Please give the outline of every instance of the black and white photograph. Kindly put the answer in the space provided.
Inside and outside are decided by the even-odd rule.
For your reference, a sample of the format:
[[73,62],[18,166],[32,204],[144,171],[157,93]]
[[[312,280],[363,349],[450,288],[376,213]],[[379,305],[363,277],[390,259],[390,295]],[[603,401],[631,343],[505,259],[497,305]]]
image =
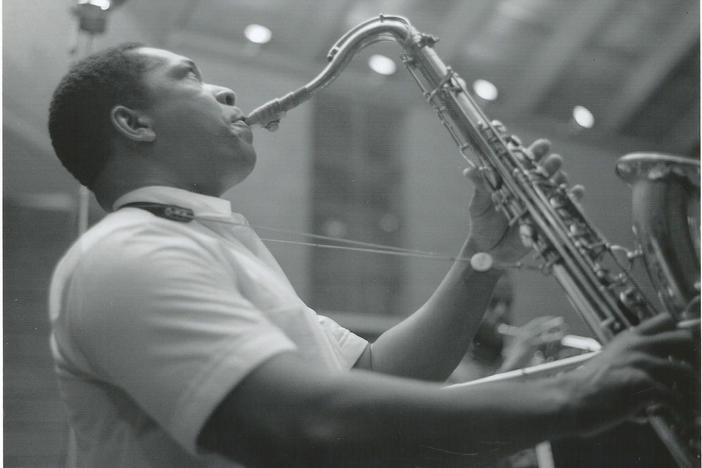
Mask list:
[[14,468],[700,468],[700,1],[690,0],[2,0],[3,467]]

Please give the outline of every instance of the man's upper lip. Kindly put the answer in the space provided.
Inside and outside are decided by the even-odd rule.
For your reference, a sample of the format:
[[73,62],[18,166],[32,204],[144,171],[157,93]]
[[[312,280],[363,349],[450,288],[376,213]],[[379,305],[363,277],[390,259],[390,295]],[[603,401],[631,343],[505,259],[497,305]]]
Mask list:
[[245,116],[232,116],[230,120],[232,124],[236,124],[238,123],[246,125],[248,128],[248,125],[245,120],[244,117]]
[[245,119],[245,115],[241,112],[239,111],[235,111],[230,114],[229,119],[231,123],[241,122],[246,123]]

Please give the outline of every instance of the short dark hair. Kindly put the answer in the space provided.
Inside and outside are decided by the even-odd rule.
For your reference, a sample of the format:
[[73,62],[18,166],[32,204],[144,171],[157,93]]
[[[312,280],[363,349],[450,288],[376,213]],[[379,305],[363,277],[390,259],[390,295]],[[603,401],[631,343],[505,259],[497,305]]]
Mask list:
[[110,123],[110,112],[115,105],[138,106],[146,103],[146,93],[142,79],[146,66],[146,61],[135,54],[129,52],[145,45],[134,42],[129,42],[100,51],[85,58],[73,65],[60,82],[54,92],[50,106],[48,127],[53,148],[65,168],[82,184],[90,188],[110,155],[110,145],[113,129]]

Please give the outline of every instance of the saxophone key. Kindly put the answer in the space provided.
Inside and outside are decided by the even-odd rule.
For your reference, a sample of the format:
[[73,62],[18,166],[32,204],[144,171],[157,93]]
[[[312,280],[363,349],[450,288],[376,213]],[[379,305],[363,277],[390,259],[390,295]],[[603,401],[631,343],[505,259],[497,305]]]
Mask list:
[[520,148],[522,147],[522,143],[520,139],[515,135],[508,135],[506,138],[507,143],[513,147],[515,149]]
[[576,222],[569,225],[568,230],[572,238],[579,238],[585,236],[588,232],[587,228],[580,224]]
[[585,189],[583,185],[577,184],[567,190],[567,196],[572,202],[577,204],[583,197],[585,193]]
[[540,176],[545,178],[548,179],[550,175],[548,171],[541,165],[536,164],[532,171]]
[[598,279],[603,286],[609,286],[613,284],[613,279],[608,270],[597,265],[595,270],[595,274]]
[[505,205],[506,201],[506,196],[502,190],[496,190],[491,194],[491,198],[494,206],[498,210]]
[[493,134],[488,137],[487,136],[487,141],[493,145],[496,143],[497,143],[500,141],[499,137]]
[[507,132],[507,128],[501,121],[497,120],[493,120],[492,119],[491,124],[496,131],[502,134],[506,134]]
[[624,312],[630,312],[634,316],[639,319],[645,319],[642,315],[636,312],[640,310],[640,307],[643,303],[643,299],[634,288],[628,288],[620,292],[619,296],[619,300],[625,308]]
[[501,145],[497,145],[493,148],[498,157],[504,158],[509,157],[510,153],[509,152],[505,147],[500,144]]
[[524,150],[524,148],[520,146],[514,146],[510,144],[508,139],[508,144],[510,147],[515,158],[529,167],[532,167],[532,162],[528,159],[527,154]]
[[519,234],[522,244],[526,247],[532,247],[534,243],[535,237],[535,231],[532,225],[522,222],[519,227]]
[[567,202],[563,197],[562,195],[558,194],[555,195],[549,198],[549,202],[552,207],[555,208],[563,208],[567,206]]
[[603,328],[609,329],[612,334],[615,335],[619,333],[625,329],[624,325],[620,322],[614,319],[614,317],[610,317],[601,322]]
[[479,169],[484,179],[489,185],[493,190],[499,190],[502,185],[502,180],[495,170],[489,167],[484,166]]
[[508,219],[508,224],[510,227],[514,225],[518,222],[525,222],[525,218],[530,214],[526,208],[522,208],[513,215],[505,212],[505,214]]

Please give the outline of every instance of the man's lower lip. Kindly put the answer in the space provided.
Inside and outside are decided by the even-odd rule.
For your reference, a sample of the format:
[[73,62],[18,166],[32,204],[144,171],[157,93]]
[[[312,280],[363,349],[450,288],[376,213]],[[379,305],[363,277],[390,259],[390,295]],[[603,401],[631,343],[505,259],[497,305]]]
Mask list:
[[244,133],[243,134],[248,138],[246,139],[252,141],[253,139],[253,133],[250,128],[249,126],[242,122],[235,122],[231,125],[234,127],[239,131]]

